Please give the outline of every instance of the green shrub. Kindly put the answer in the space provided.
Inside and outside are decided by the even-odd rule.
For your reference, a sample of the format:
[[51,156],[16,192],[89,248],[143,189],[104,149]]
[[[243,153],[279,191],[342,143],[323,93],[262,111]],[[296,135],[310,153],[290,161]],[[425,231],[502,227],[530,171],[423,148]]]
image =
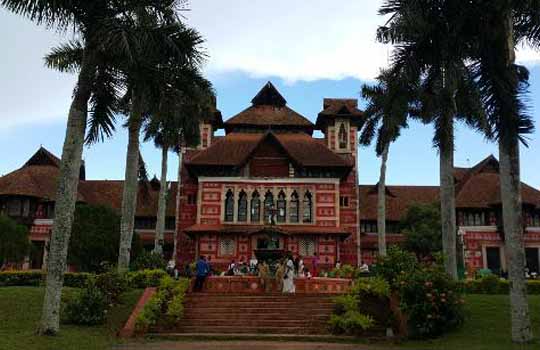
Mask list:
[[120,273],[115,270],[111,270],[111,271],[97,275],[96,278],[96,286],[101,290],[109,304],[116,304],[121,294],[128,290],[128,283],[126,275]]
[[354,294],[347,294],[338,296],[333,299],[334,303],[334,309],[333,313],[338,315],[342,315],[346,312],[351,310],[354,311],[358,310],[359,300],[358,296]]
[[189,288],[190,283],[189,279],[180,279],[174,288],[172,298],[168,304],[167,309],[166,315],[167,315],[171,324],[178,322],[184,315],[184,300],[185,294]]
[[64,274],[64,286],[68,287],[77,288],[84,288],[86,285],[89,279],[93,278],[95,275],[88,273],[72,273],[68,272]]
[[387,281],[380,277],[369,277],[367,278],[360,278],[356,280],[352,289],[352,293],[361,296],[366,296],[370,295],[376,297],[390,297],[390,286]]
[[349,265],[343,265],[339,268],[335,268],[330,272],[329,273],[328,277],[347,278],[353,278],[355,274],[355,269],[353,266]]
[[180,320],[183,316],[184,309],[183,305],[185,293],[189,286],[189,279],[182,279],[176,281],[166,274],[160,281],[157,292],[152,297],[145,305],[142,311],[137,318],[136,323],[136,331],[143,332],[149,328],[155,326],[159,323],[160,325],[168,327],[173,325]]
[[[4,272],[0,272],[0,286],[39,286],[44,282],[45,274],[41,271],[6,271]],[[68,273],[70,272],[64,274],[64,284],[66,287],[81,288],[85,286],[86,282],[91,275],[87,273]]]
[[331,333],[338,334],[357,335],[361,335],[365,331],[373,327],[374,321],[372,317],[368,315],[364,315],[357,311],[348,311],[342,315],[332,314],[329,322]]
[[162,256],[159,253],[143,251],[139,255],[132,263],[131,268],[134,271],[146,270],[150,269],[153,270],[158,269],[165,270],[166,266],[166,262]]
[[163,270],[144,270],[140,271],[135,271],[127,273],[128,285],[133,288],[138,288],[155,287],[159,286],[160,280],[164,277],[169,275]]
[[0,286],[38,286],[42,283],[43,275],[41,271],[6,271],[4,272],[0,272]]
[[107,312],[108,304],[105,296],[97,286],[94,280],[89,280],[86,287],[81,290],[65,304],[63,313],[66,323],[82,325],[98,325],[104,323]]
[[434,265],[432,266],[422,266],[407,274],[401,275],[398,280],[400,301],[400,308],[408,316],[409,335],[414,338],[426,338],[439,336],[448,331],[456,328],[462,325],[464,321],[463,299],[461,298],[459,285],[449,277],[441,266]]
[[396,284],[400,276],[406,275],[418,268],[418,262],[415,254],[405,251],[396,246],[390,246],[385,257],[377,257],[377,263],[374,270],[375,274],[388,282],[392,288],[397,288]]

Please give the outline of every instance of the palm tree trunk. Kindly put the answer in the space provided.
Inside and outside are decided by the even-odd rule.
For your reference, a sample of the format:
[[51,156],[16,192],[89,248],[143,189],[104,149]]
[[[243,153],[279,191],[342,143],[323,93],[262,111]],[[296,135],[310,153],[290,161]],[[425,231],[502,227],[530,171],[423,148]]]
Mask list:
[[[518,132],[517,127],[514,132],[504,129],[499,131],[500,187],[502,205],[503,225],[505,240],[505,249],[510,286],[511,323],[512,341],[519,343],[530,342],[533,338],[531,326],[527,296],[527,288],[524,271],[526,265],[523,238],[522,204],[521,195],[520,162]],[[509,9],[502,22],[505,38],[503,45],[504,49],[503,53],[507,70],[513,70],[515,61],[515,50],[513,24],[513,15]],[[517,94],[517,81],[513,81],[513,91],[507,93]],[[509,115],[500,116],[509,120],[517,120],[513,114]]]
[[378,187],[378,194],[377,217],[378,241],[378,250],[380,256],[386,256],[386,198],[386,166],[388,157],[389,149],[389,144],[386,144],[381,155],[381,160],[380,175]]
[[158,201],[158,207],[156,229],[155,241],[154,246],[154,252],[155,252],[161,255],[163,254],[163,249],[164,235],[166,215],[166,208],[167,202],[166,198],[167,194],[167,184],[168,152],[168,148],[165,144],[162,148],[161,179],[160,180],[160,189]]
[[82,61],[81,69],[68,116],[66,133],[64,142],[56,195],[54,224],[49,245],[49,252],[47,262],[47,273],[45,285],[45,293],[40,324],[38,333],[45,335],[55,335],[59,329],[60,307],[62,289],[67,265],[67,255],[77,197],[80,171],[86,127],[88,102],[91,94],[91,87],[94,70],[93,65],[86,56]]
[[[181,174],[182,176],[183,158],[183,149],[182,144],[180,144],[178,153],[179,163],[178,175],[177,184],[177,192],[176,205],[177,209],[176,216],[176,220],[180,220],[181,216],[181,198],[182,190],[181,192],[182,186],[182,182]],[[174,241],[173,248],[173,259],[177,264],[178,235],[180,234],[178,227],[179,222],[176,222],[175,225]]]
[[445,128],[446,134],[441,140],[439,149],[440,155],[440,196],[441,218],[442,240],[443,251],[445,258],[445,270],[453,279],[457,279],[456,238],[455,190],[454,181],[454,130],[453,115],[444,116],[441,127]]
[[142,122],[142,117],[140,111],[138,98],[134,96],[132,109],[130,115],[128,129],[129,131],[125,173],[125,179],[123,191],[121,226],[120,249],[119,247],[118,268],[119,271],[124,271],[128,269],[130,262],[130,253],[134,229],[134,221],[137,204],[138,186],[139,156],[139,142],[140,130]]
[[500,181],[505,247],[505,253],[510,284],[510,301],[511,307],[512,341],[520,343],[532,341],[532,335],[527,296],[527,286],[524,271],[526,265],[523,238],[522,211],[520,171],[519,144],[517,138],[507,146],[503,140],[499,141],[500,175]]

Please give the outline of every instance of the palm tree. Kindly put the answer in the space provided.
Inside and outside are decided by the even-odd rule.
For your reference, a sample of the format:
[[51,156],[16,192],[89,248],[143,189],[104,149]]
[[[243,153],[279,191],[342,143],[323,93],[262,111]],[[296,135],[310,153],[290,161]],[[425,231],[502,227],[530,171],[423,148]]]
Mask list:
[[199,124],[200,118],[211,112],[214,93],[210,82],[203,77],[197,69],[190,69],[186,70],[182,68],[179,72],[167,72],[164,76],[164,83],[161,89],[160,99],[156,106],[157,110],[145,129],[145,141],[153,139],[156,147],[161,148],[162,154],[161,172],[154,251],[159,254],[163,254],[163,246],[166,214],[167,192],[168,153],[172,148],[181,156],[181,147],[196,145],[199,139]]
[[[152,0],[134,0],[121,2],[109,0],[84,1],[80,0],[69,1],[37,0],[0,0],[0,4],[11,12],[27,17],[32,21],[60,31],[73,30],[81,39],[80,51],[82,55],[78,72],[78,76],[68,117],[59,176],[55,207],[55,218],[50,243],[49,257],[47,263],[47,274],[42,316],[39,328],[41,334],[52,335],[57,333],[59,328],[60,301],[71,229],[78,190],[79,172],[87,124],[88,102],[99,103],[99,85],[109,79],[105,77],[107,71],[98,69],[100,52],[121,50],[124,46],[116,39],[121,39],[121,35],[111,29],[111,24],[121,21],[129,21],[135,12],[144,9],[150,10],[157,14],[170,13],[176,4],[175,0],[157,2]],[[97,112],[95,122],[104,122],[102,132],[110,131],[110,123]]]
[[459,2],[424,0],[416,1],[386,0],[379,12],[383,15],[391,15],[390,20],[378,30],[378,39],[383,42],[397,45],[393,58],[395,67],[401,67],[407,79],[419,87],[417,98],[418,106],[412,110],[414,116],[426,123],[431,123],[435,125],[434,146],[439,150],[440,162],[440,196],[443,251],[445,255],[445,269],[453,278],[457,278],[455,192],[454,175],[454,119],[463,119],[472,126],[489,133],[486,128],[484,115],[478,91],[467,63],[469,47],[464,44],[459,31],[450,25],[457,22],[465,14]]
[[363,85],[362,90],[362,95],[368,102],[365,112],[365,121],[360,138],[360,144],[367,146],[371,144],[376,136],[376,155],[381,158],[380,175],[378,185],[377,226],[378,232],[378,248],[380,256],[386,256],[386,166],[390,144],[399,137],[402,129],[408,127],[407,120],[409,112],[409,102],[414,99],[414,90],[399,76],[399,72],[390,70],[382,70],[375,86]]
[[128,89],[125,101],[129,105],[128,132],[128,142],[121,214],[121,233],[118,263],[118,270],[123,271],[129,269],[130,257],[130,250],[134,229],[134,222],[137,200],[137,173],[139,158],[139,137],[142,125],[151,116],[152,104],[159,92],[159,88],[163,86],[162,72],[168,71],[173,67],[197,67],[201,62],[204,56],[199,45],[203,42],[201,37],[195,30],[184,27],[179,21],[163,27],[153,22],[153,18],[142,17],[138,19],[145,27],[150,20],[150,26],[157,25],[158,34],[166,34],[149,37],[146,45],[140,45],[140,52],[139,59],[134,63],[121,68],[127,76],[126,82]]
[[500,171],[500,192],[502,204],[502,215],[505,239],[505,252],[510,282],[510,295],[512,330],[512,340],[519,343],[530,342],[533,336],[531,327],[527,297],[526,282],[524,274],[525,260],[523,237],[519,144],[527,145],[525,135],[533,133],[533,123],[526,111],[526,104],[522,101],[528,85],[528,72],[526,68],[515,63],[515,47],[523,43],[528,44],[537,49],[540,47],[540,2],[533,0],[500,0],[487,2],[475,1],[466,6],[469,13],[466,37],[475,51],[472,56],[475,78],[478,82],[490,123],[494,129],[499,148]]

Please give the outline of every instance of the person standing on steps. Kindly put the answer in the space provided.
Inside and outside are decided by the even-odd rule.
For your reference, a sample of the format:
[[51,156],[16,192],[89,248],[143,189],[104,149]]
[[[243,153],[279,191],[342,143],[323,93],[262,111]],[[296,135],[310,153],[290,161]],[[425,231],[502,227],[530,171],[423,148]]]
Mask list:
[[285,272],[283,276],[283,293],[295,293],[295,286],[294,281],[295,273],[294,262],[291,256],[290,255],[287,259],[285,266]]
[[258,269],[259,273],[259,277],[261,278],[261,282],[264,287],[265,293],[270,293],[271,291],[272,277],[271,279],[269,267],[264,260],[261,264],[260,262]]
[[193,288],[193,292],[198,292],[202,291],[202,290],[204,283],[209,271],[209,267],[207,262],[206,261],[204,256],[200,256],[199,259],[196,264],[196,275],[195,284]]
[[277,287],[276,291],[282,291],[283,287],[284,277],[285,269],[284,262],[280,261],[278,263],[277,261],[277,266],[275,274],[276,283],[276,287]]
[[312,274],[315,278],[316,277],[318,276],[318,272],[319,258],[317,252],[315,252],[312,261],[312,270],[313,270]]

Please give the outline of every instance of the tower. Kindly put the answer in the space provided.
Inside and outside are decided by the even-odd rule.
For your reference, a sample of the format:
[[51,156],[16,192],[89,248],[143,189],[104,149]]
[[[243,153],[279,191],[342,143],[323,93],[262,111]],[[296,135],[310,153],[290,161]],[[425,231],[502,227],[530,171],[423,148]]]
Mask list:
[[361,247],[360,243],[359,216],[358,167],[358,144],[357,135],[364,121],[363,112],[358,109],[358,101],[354,99],[341,99],[325,98],[323,102],[323,109],[318,115],[316,127],[324,133],[326,146],[331,150],[354,164],[354,168],[340,184],[339,193],[339,209],[340,225],[345,228],[351,233],[350,237],[340,245],[340,256],[344,262],[359,265],[361,260]]

